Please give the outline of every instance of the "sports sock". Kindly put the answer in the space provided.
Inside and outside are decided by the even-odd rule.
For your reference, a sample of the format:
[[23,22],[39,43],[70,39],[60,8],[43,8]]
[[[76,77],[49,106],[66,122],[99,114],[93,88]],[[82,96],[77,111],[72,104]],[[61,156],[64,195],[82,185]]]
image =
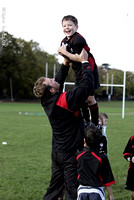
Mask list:
[[93,105],[89,106],[91,115],[91,119],[92,123],[94,123],[97,127],[98,123],[98,115],[99,111],[98,104],[96,103]]
[[82,109],[83,118],[87,121],[85,122],[90,122],[90,118],[89,109],[87,106],[83,106]]

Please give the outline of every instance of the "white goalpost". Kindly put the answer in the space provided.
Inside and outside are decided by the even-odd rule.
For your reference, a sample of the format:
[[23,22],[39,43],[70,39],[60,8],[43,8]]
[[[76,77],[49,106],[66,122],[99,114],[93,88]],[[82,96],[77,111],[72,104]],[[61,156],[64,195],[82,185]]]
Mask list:
[[[123,84],[100,84],[100,86],[113,87],[122,87],[123,89],[122,104],[122,117],[124,120],[125,114],[125,97],[126,83],[126,71],[124,71],[124,73]],[[63,91],[65,91],[66,85],[75,85],[75,83],[73,82],[65,82],[64,84]]]

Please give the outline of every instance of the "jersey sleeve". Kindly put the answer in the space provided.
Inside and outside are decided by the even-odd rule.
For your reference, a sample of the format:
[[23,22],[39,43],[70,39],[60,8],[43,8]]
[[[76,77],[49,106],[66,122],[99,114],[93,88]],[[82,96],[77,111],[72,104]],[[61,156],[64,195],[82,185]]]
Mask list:
[[103,186],[105,186],[106,187],[111,185],[115,183],[114,177],[112,171],[109,161],[108,157],[106,156],[105,155],[102,159],[102,166],[100,168],[100,178],[102,181]]
[[63,89],[63,85],[66,78],[68,74],[69,68],[69,66],[66,66],[62,64],[60,69],[57,73],[55,77],[55,81],[57,81],[60,85],[60,89],[58,90],[62,91]]

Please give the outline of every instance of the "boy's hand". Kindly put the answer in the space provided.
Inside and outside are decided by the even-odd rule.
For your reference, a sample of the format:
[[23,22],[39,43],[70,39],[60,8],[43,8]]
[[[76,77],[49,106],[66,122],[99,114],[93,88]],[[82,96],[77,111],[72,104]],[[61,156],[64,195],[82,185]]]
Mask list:
[[66,47],[65,45],[58,48],[58,54],[63,55],[61,56],[66,55],[67,52]]
[[66,49],[66,45],[59,47],[58,50],[58,54],[62,56],[69,62],[70,62],[70,60],[67,55],[68,53]]

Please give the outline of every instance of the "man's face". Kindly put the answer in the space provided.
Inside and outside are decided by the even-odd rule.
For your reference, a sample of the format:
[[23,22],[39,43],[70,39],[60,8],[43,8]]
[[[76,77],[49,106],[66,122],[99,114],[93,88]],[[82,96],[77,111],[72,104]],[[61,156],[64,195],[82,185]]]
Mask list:
[[77,31],[78,27],[78,26],[75,25],[72,21],[68,20],[66,21],[65,19],[62,23],[63,31],[65,35],[69,38]]
[[57,82],[52,78],[45,78],[45,81],[44,79],[43,84],[45,84],[51,86],[55,91],[59,91],[59,86],[60,86],[58,82]]

